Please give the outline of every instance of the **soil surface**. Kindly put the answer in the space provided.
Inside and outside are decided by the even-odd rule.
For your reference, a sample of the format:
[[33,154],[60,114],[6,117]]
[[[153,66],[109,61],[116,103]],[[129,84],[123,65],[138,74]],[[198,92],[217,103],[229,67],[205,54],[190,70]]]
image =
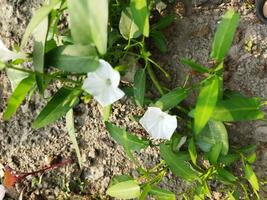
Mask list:
[[[234,7],[241,12],[241,20],[233,46],[226,61],[225,84],[227,88],[239,91],[248,96],[259,96],[267,100],[267,26],[260,23],[256,17],[254,9],[247,4],[242,4],[237,1],[213,1],[207,4],[198,1],[191,16],[183,17],[177,11],[177,18],[174,24],[166,32],[169,50],[167,54],[156,53],[155,59],[172,74],[172,79],[166,79],[160,75],[161,79],[173,87],[182,84],[190,70],[180,62],[181,58],[191,58],[209,67],[209,60],[210,49],[216,26],[222,14],[230,7]],[[133,164],[125,155],[121,147],[112,140],[106,131],[102,119],[102,111],[95,101],[88,104],[81,104],[74,109],[77,137],[85,167],[82,172],[76,164],[72,164],[60,169],[45,173],[40,180],[27,179],[22,183],[17,185],[16,191],[9,198],[17,199],[17,195],[23,190],[25,199],[91,199],[102,198],[106,199],[105,192],[113,175],[125,173],[136,175]],[[40,96],[36,95],[29,101],[25,101],[16,114],[9,122],[3,121],[2,116],[6,105],[6,101],[11,93],[11,86],[5,73],[1,71],[0,76],[0,165],[6,163],[14,169],[27,172],[39,169],[54,162],[75,157],[74,149],[68,139],[64,118],[53,125],[37,130],[31,128],[32,122],[46,102]],[[0,0],[0,37],[10,48],[14,43],[19,43],[33,11],[40,6],[43,0]],[[258,176],[263,179],[267,177],[267,124],[265,120],[258,122],[250,122],[227,125],[231,143],[241,145],[257,143],[257,160],[254,166]],[[136,107],[129,98],[113,104],[113,112],[110,120],[118,125],[126,127],[130,131],[134,132],[141,136],[147,135],[136,121],[131,119],[136,115],[142,115],[144,110]],[[153,163],[159,162],[158,150],[150,148],[140,153],[142,162],[148,167]],[[177,180],[169,174],[164,180],[162,185],[178,193],[186,187],[184,183]],[[53,92],[54,88],[46,92],[45,97],[49,97]],[[263,199],[267,198],[267,194],[262,191]],[[194,82],[197,78],[193,77],[190,81]]]

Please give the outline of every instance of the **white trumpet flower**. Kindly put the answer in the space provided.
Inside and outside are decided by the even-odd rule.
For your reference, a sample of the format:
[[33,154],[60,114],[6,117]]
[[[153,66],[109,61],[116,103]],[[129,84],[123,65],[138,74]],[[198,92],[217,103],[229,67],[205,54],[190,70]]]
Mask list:
[[100,59],[98,68],[93,72],[88,72],[87,77],[84,82],[82,87],[85,91],[89,93],[103,106],[107,106],[120,99],[124,96],[124,92],[118,88],[120,80],[120,76],[119,72],[113,69],[109,63],[104,60]]
[[159,108],[153,107],[148,107],[148,109],[140,120],[140,123],[146,131],[150,134],[152,138],[157,139],[165,139],[170,140],[170,139],[174,132],[177,127],[177,121],[176,117],[168,114],[164,112]]
[[4,62],[8,62],[7,61],[16,59],[21,58],[25,58],[25,55],[22,53],[18,53],[11,51],[6,47],[2,41],[1,39],[0,42],[0,61]]
[[6,192],[6,188],[2,185],[0,185],[0,200],[3,200]]

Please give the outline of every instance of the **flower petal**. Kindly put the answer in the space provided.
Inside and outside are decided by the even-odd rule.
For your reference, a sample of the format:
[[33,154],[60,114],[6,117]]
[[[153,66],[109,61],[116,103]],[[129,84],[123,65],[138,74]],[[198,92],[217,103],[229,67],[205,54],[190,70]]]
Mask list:
[[120,99],[125,95],[123,91],[118,88],[114,88],[110,87],[111,88],[106,88],[105,91],[102,91],[104,92],[98,95],[93,97],[103,106],[103,107],[111,104]]
[[169,140],[177,127],[177,120],[175,116],[172,116],[164,112],[163,112],[158,108],[153,107],[149,107],[144,116],[140,119],[140,123],[149,134],[155,139],[167,139]]
[[82,88],[89,93],[103,106],[109,105],[118,100],[124,96],[124,92],[119,89],[118,87],[120,80],[120,76],[119,72],[118,72],[111,67],[109,63],[101,59],[99,61],[100,64],[98,68],[93,72],[88,72],[87,77],[84,82]]
[[5,196],[6,190],[4,186],[2,185],[0,185],[0,200],[3,200],[4,196]]
[[9,50],[0,39],[0,59],[1,61],[6,62],[10,60],[21,58],[23,58],[26,56],[21,53],[17,53]]

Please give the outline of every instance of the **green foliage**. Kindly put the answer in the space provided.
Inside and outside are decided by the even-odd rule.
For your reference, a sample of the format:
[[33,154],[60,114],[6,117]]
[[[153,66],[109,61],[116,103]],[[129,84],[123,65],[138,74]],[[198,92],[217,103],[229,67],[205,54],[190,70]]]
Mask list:
[[71,88],[67,88],[63,87],[57,92],[43,109],[35,120],[32,125],[33,128],[37,129],[43,127],[52,123],[59,119],[61,117],[65,115],[78,101],[78,96],[81,92],[79,90],[75,90]]
[[208,68],[201,65],[192,60],[187,59],[183,59],[182,62],[183,64],[187,65],[193,69],[194,70],[200,73],[208,73],[210,72]]
[[229,147],[228,138],[228,134],[226,129],[223,123],[218,121],[210,120],[206,126],[203,130],[196,138],[197,143],[202,150],[202,151],[206,152],[210,152],[211,148],[215,145],[221,142],[222,144],[221,152],[223,155],[227,155]]
[[175,200],[176,198],[175,194],[172,192],[162,189],[154,187],[152,187],[149,193],[154,197],[159,200]]
[[80,152],[79,146],[77,141],[76,136],[74,124],[73,109],[71,109],[67,112],[66,117],[66,126],[69,136],[70,140],[72,143],[74,150],[75,150],[78,161],[80,167],[81,169],[83,165],[82,158]]
[[237,14],[234,10],[230,10],[225,13],[225,14],[216,31],[212,47],[211,57],[215,59],[218,64],[223,61],[224,58],[228,52],[229,49],[232,43],[236,29],[238,25],[239,19],[239,14]]
[[256,193],[256,195],[259,190],[259,185],[257,177],[251,166],[247,164],[245,164],[244,169],[245,174],[245,178],[248,180],[252,187],[255,193]]
[[94,71],[98,66],[99,65],[98,60],[98,56],[96,50],[93,46],[89,45],[86,45],[77,44],[73,45],[68,45],[60,46],[52,50],[46,54],[46,65],[48,66],[52,66],[67,72],[86,73],[92,71]]
[[162,96],[160,99],[155,102],[155,106],[160,108],[164,111],[169,110],[175,107],[182,101],[187,97],[188,93],[186,89],[182,88],[176,88],[174,89],[168,93]]
[[71,33],[75,43],[86,45],[94,44],[98,50],[100,54],[105,54],[107,50],[107,37],[108,31],[107,33],[108,21],[108,8],[109,0],[80,0],[78,4],[76,0],[67,0],[68,4],[68,7],[70,15]]
[[7,103],[7,107],[5,111],[3,116],[4,120],[9,120],[16,111],[24,99],[35,83],[35,79],[33,75],[30,75],[30,76],[22,80],[16,88],[12,94],[9,98]]
[[138,38],[141,34],[138,27],[134,21],[132,17],[132,13],[130,8],[128,7],[122,11],[120,20],[119,25],[119,29],[121,34],[126,40],[134,38]]
[[140,186],[135,182],[137,181],[131,180],[127,180],[129,181],[125,181],[117,183],[113,185],[107,190],[107,194],[113,197],[117,198],[126,199],[130,199],[139,197],[141,193],[140,190]]
[[198,135],[205,126],[209,120],[212,115],[217,102],[219,91],[219,79],[216,75],[210,79],[206,81],[205,82],[200,91],[200,93],[197,100],[194,117],[194,130],[196,135]]
[[174,153],[169,146],[162,144],[160,146],[160,154],[162,158],[166,161],[166,163],[174,174],[177,176],[182,178],[188,181],[193,181],[198,179],[198,173],[191,167],[190,166],[188,162],[189,158],[188,154],[185,154],[181,152],[177,153]]
[[149,141],[145,139],[140,139],[136,136],[133,135],[129,133],[124,129],[114,125],[108,122],[105,122],[106,127],[108,131],[114,140],[121,145],[127,150],[140,151],[140,150],[149,146]]
[[144,99],[146,86],[146,73],[145,69],[140,69],[136,71],[134,79],[134,93],[135,101],[137,105],[142,107],[144,103]]
[[130,0],[130,6],[133,18],[133,19],[135,23],[138,27],[140,31],[144,36],[148,37],[149,35],[149,11],[147,5],[147,0]]

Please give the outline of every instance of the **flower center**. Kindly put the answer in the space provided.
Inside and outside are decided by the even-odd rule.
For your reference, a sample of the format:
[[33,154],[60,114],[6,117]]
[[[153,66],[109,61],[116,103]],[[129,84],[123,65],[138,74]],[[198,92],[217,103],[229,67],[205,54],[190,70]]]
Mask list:
[[112,85],[111,79],[109,78],[107,79],[106,80],[106,85],[108,86]]

